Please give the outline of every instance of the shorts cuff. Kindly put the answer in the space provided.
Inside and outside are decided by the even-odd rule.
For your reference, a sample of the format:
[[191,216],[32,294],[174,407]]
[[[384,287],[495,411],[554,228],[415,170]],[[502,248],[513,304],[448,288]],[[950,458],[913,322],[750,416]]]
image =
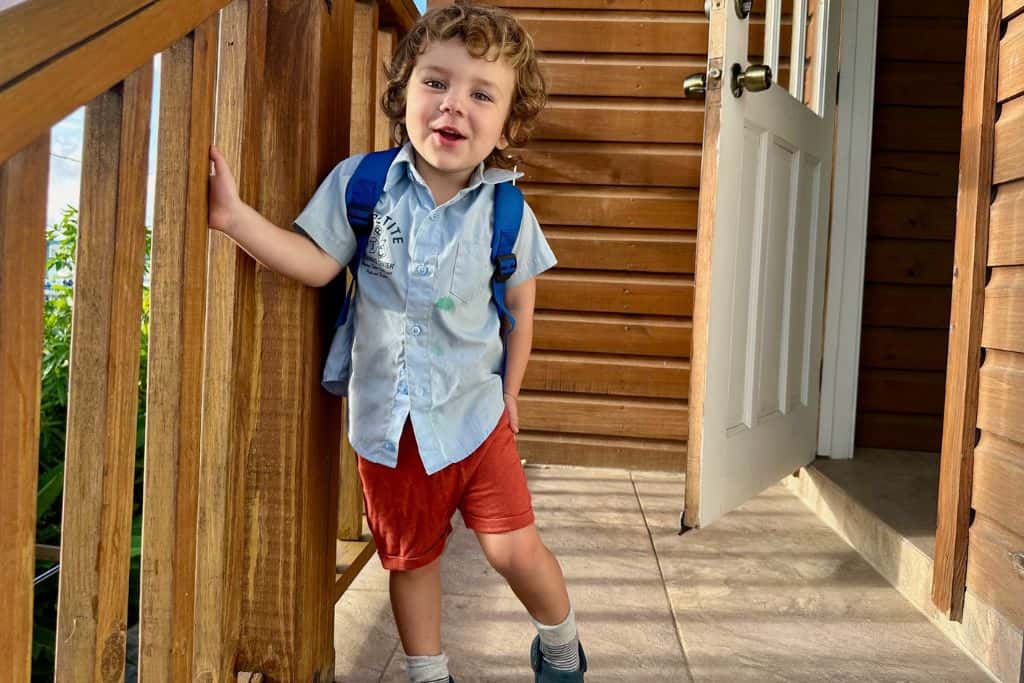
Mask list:
[[463,520],[467,528],[482,533],[504,533],[517,530],[528,526],[536,521],[532,507],[516,515],[498,518],[480,518],[462,513]]
[[378,545],[377,553],[383,567],[388,570],[399,571],[408,571],[420,568],[428,565],[438,558],[444,551],[448,538],[453,531],[450,526],[442,538],[429,550],[425,553],[414,557],[407,557],[385,554]]

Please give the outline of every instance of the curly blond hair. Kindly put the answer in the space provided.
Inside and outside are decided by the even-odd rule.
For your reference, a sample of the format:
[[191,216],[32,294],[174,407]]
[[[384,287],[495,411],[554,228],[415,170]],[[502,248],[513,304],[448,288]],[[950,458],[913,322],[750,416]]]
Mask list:
[[[392,138],[401,145],[409,139],[405,124],[407,85],[418,56],[426,51],[430,44],[455,39],[463,41],[472,56],[493,61],[504,58],[515,72],[515,85],[508,117],[502,131],[511,147],[520,147],[526,143],[537,118],[546,103],[546,86],[538,65],[537,52],[529,35],[509,12],[495,7],[473,4],[464,0],[457,0],[454,4],[433,9],[424,14],[398,44],[387,71],[388,84],[381,98],[381,107],[390,121]],[[520,159],[495,148],[484,162],[489,166],[510,168]]]

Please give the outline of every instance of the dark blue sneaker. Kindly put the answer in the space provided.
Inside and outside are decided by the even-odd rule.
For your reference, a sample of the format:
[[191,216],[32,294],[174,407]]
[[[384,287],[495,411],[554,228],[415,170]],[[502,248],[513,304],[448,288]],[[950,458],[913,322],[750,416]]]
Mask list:
[[531,645],[530,654],[531,666],[535,674],[535,683],[582,683],[584,679],[584,674],[587,670],[587,663],[582,644],[579,645],[580,668],[571,672],[558,670],[547,666],[543,659],[540,647],[540,639],[538,634],[534,639]]

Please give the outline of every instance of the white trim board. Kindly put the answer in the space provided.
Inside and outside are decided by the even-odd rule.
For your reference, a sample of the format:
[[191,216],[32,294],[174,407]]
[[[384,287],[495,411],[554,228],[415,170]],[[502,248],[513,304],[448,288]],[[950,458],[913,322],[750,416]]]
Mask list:
[[846,0],[843,4],[840,68],[842,76],[839,83],[836,144],[833,183],[833,201],[828,263],[822,380],[817,453],[834,458],[853,458],[868,214],[877,28],[878,0]]

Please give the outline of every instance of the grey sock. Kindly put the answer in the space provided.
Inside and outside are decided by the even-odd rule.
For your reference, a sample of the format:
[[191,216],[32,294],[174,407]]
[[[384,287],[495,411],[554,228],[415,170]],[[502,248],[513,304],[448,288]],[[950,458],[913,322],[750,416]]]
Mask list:
[[531,617],[540,637],[540,647],[543,658],[553,669],[568,671],[575,671],[580,668],[579,651],[579,643],[574,612],[571,606],[566,618],[562,623],[552,626],[542,624]]
[[432,656],[406,656],[407,662],[406,668],[410,683],[448,683],[449,677],[447,656],[443,653]]

